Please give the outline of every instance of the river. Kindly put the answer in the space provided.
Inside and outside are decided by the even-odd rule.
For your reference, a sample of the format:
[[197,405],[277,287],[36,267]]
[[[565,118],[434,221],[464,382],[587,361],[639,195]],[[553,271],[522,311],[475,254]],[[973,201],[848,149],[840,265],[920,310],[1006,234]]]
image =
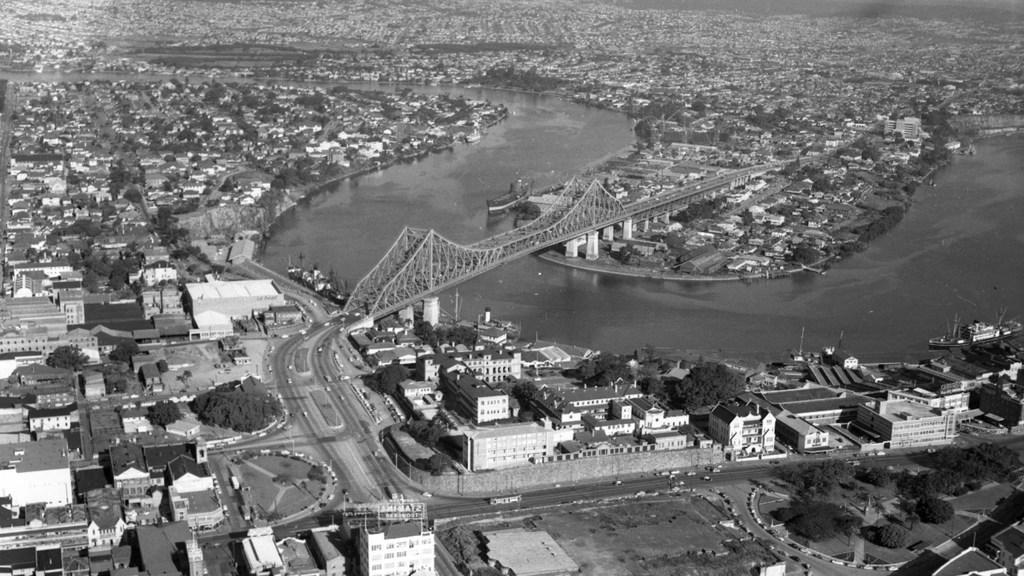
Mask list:
[[[628,352],[646,344],[673,351],[693,351],[719,357],[764,360],[780,358],[799,345],[801,330],[806,329],[806,349],[842,342],[845,349],[866,361],[915,360],[927,355],[926,338],[942,333],[953,318],[994,320],[1004,306],[1012,317],[1024,317],[1024,186],[1024,136],[980,140],[976,156],[957,156],[951,166],[938,174],[935,187],[921,187],[905,221],[862,253],[835,265],[825,276],[801,274],[785,279],[747,283],[688,283],[619,277],[569,269],[529,256],[463,284],[459,289],[462,318],[473,318],[489,305],[497,317],[520,323],[525,336],[574,343],[612,352]],[[302,203],[278,222],[265,249],[264,262],[279,270],[303,253],[306,265],[315,262],[352,284],[378,261],[404,226],[433,228],[454,241],[470,242],[509,228],[510,222],[488,220],[484,200],[505,190],[516,176],[532,177],[538,186],[558,182],[590,162],[631,144],[630,123],[621,115],[579,106],[550,97],[480,89],[438,89],[507,105],[514,115],[488,132],[480,143],[342,183]],[[453,294],[444,294],[441,305],[452,310]]]

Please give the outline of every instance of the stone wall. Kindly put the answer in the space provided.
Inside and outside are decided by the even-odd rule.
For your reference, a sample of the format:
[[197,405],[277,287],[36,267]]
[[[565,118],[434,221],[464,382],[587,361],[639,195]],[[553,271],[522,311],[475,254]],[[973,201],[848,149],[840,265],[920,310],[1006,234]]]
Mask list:
[[715,448],[708,449],[690,448],[692,449],[599,456],[577,460],[537,464],[502,470],[436,476],[399,462],[399,469],[432,493],[458,495],[477,495],[481,496],[510,493],[553,486],[557,484],[626,478],[663,471],[687,469],[721,463],[724,459],[724,452]]

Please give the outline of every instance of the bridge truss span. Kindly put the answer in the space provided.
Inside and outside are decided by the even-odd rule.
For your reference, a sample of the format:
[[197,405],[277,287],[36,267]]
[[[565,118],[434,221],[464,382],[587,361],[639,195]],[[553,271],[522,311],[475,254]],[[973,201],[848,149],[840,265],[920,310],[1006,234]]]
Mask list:
[[553,206],[532,222],[504,233],[467,245],[456,243],[431,230],[406,227],[374,268],[357,283],[342,312],[379,318],[399,310],[429,295],[440,292],[522,256],[556,244],[574,241],[590,233],[596,248],[596,230],[610,227],[634,217],[645,217],[679,208],[697,199],[704,198],[722,188],[746,181],[751,175],[764,172],[777,166],[766,164],[719,175],[661,196],[624,205],[595,180],[587,182],[574,178],[565,185]]
[[531,252],[580,236],[593,228],[594,223],[626,218],[626,209],[596,181],[586,183],[574,178],[565,186],[551,209],[526,225],[469,245],[457,244],[434,231],[406,227],[375,267],[357,284],[345,306],[344,312],[362,314],[376,318],[392,313],[431,294],[444,290]]

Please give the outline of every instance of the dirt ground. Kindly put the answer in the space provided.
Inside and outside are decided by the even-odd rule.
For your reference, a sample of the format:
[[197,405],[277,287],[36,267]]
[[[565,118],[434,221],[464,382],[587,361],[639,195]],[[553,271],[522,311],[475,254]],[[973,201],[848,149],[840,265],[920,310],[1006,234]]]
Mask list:
[[752,564],[760,560],[773,561],[774,557],[762,543],[750,540],[742,530],[719,524],[729,519],[721,503],[708,500],[698,494],[652,500],[632,501],[621,504],[581,509],[564,513],[545,515],[530,522],[538,529],[546,530],[580,566],[582,574],[589,576],[661,576],[749,574]]
[[167,364],[171,369],[162,376],[166,390],[175,393],[198,393],[209,389],[218,384],[241,379],[251,375],[262,379],[262,364],[267,348],[267,340],[259,339],[242,341],[252,362],[248,365],[236,365],[229,359],[222,355],[216,343],[208,342],[170,346],[165,348]]

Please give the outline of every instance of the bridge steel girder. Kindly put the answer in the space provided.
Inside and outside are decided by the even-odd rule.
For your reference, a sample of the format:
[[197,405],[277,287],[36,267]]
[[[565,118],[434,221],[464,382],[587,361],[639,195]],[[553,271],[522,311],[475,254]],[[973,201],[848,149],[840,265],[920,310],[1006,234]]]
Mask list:
[[739,174],[768,171],[763,165],[716,177],[694,190],[673,196],[642,201],[625,206],[610,194],[594,179],[588,185],[575,178],[567,183],[553,207],[529,224],[466,246],[453,242],[434,231],[406,227],[375,267],[357,283],[343,310],[346,314],[357,312],[376,319],[390,314],[431,294],[445,290],[521,256],[576,238],[590,231],[612,225],[631,217],[648,218],[685,205],[730,183]]
[[593,222],[616,221],[626,218],[624,206],[595,180],[586,185],[575,178],[565,186],[555,207],[527,225],[467,246],[460,245],[431,230],[406,228],[377,265],[357,284],[344,308],[344,312],[358,312],[377,318],[385,316],[432,293],[439,292],[521,256],[580,235],[593,227]]

